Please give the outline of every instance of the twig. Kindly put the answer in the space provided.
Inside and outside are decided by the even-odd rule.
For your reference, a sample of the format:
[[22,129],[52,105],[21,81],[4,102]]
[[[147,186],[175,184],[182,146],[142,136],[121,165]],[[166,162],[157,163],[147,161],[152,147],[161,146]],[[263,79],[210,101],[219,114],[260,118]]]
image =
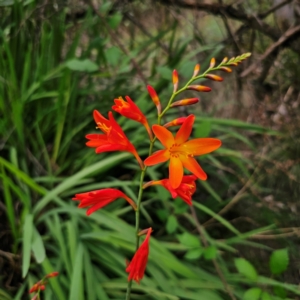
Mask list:
[[[130,57],[130,55],[126,48],[123,45],[119,39],[118,35],[116,34],[103,22],[104,25],[106,29],[118,46],[123,52],[126,56]],[[145,85],[147,85],[147,81],[142,72],[139,66],[135,60],[134,58],[130,58],[131,63],[134,68],[137,72],[138,75]],[[96,6],[93,2],[93,0],[90,0],[90,5],[93,10],[98,17],[103,20],[104,19],[103,17],[99,12]]]
[[280,3],[275,5],[265,12],[264,13],[260,13],[258,16],[263,19],[273,12],[284,6],[289,3],[293,1],[291,0],[285,0],[287,1],[283,1]]
[[240,77],[244,77],[251,73],[258,65],[260,62],[264,60],[278,48],[289,39],[294,35],[299,32],[300,32],[300,25],[294,27],[289,29],[279,38],[277,42],[273,43],[265,52],[260,58],[260,59],[251,65],[244,71],[240,74]]
[[[135,18],[133,18],[130,14],[126,13],[124,13],[125,18],[127,18],[129,20],[139,29],[147,36],[152,39],[154,39],[153,37],[144,26],[142,23],[137,22]],[[159,41],[160,40],[155,39],[156,44],[167,54],[170,55],[170,53],[167,47]]]
[[[236,299],[229,286],[223,274],[219,265],[216,260],[217,259],[212,259],[212,261],[216,270],[217,273],[223,284],[225,289],[232,300],[236,300]],[[207,240],[205,236],[204,230],[198,219],[197,215],[193,206],[191,206],[190,209],[198,232],[205,247],[208,247],[209,245]]]

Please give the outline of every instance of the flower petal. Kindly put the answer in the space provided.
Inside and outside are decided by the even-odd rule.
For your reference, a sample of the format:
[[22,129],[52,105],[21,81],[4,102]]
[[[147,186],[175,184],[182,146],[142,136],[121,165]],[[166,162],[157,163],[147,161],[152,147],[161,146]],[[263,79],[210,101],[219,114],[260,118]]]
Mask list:
[[188,169],[189,171],[195,175],[200,179],[202,180],[206,180],[207,179],[207,175],[206,174],[195,159],[191,157],[181,156],[181,160],[183,164],[184,168]]
[[164,147],[169,148],[174,144],[174,139],[173,135],[169,130],[162,126],[158,125],[153,125],[152,127],[153,131],[156,136],[160,141]]
[[101,145],[97,147],[95,151],[97,154],[105,152],[120,151],[130,151],[123,145],[118,144],[114,144],[106,143],[108,144]]
[[145,160],[144,163],[147,166],[151,166],[156,164],[165,162],[166,161],[170,158],[168,150],[159,150],[154,153]]
[[187,141],[191,133],[195,118],[195,116],[193,115],[189,115],[184,122],[176,134],[175,139],[175,143],[179,145]]
[[222,144],[220,140],[219,139],[211,138],[196,138],[198,139],[193,139],[185,143],[184,146],[189,154],[196,155],[201,155],[209,153],[219,148],[221,145]]
[[169,170],[169,178],[171,186],[174,189],[178,188],[181,183],[183,176],[183,168],[182,163],[179,157],[171,157],[170,161]]

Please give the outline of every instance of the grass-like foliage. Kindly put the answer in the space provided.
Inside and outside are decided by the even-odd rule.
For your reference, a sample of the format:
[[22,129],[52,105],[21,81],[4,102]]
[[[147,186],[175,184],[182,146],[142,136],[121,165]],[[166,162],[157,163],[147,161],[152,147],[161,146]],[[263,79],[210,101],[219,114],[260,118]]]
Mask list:
[[[136,250],[137,230],[151,227],[150,253],[144,277],[140,284],[132,283],[130,299],[195,299],[215,300],[230,299],[294,299],[300,292],[297,286],[283,282],[282,275],[289,265],[289,251],[285,248],[275,251],[270,247],[251,239],[273,230],[275,226],[240,228],[226,218],[232,207],[240,201],[256,201],[254,190],[261,189],[260,167],[253,158],[260,149],[264,137],[280,136],[278,132],[236,119],[219,118],[199,108],[213,96],[201,94],[201,102],[190,108],[181,104],[194,103],[199,91],[216,89],[221,73],[225,80],[222,84],[228,87],[236,65],[250,55],[246,55],[223,60],[222,47],[199,45],[194,49],[190,49],[191,37],[177,38],[178,24],[174,22],[156,34],[139,38],[133,42],[120,30],[122,15],[114,9],[113,1],[102,1],[98,9],[89,4],[78,18],[58,1],[51,5],[41,5],[39,1],[8,1],[0,1],[0,180],[0,233],[1,237],[0,250],[0,299],[6,300],[31,299],[28,293],[31,287],[42,299],[75,300],[93,300],[124,299],[127,287],[126,259],[130,261]],[[199,158],[201,165],[210,178],[206,181],[197,180],[197,190],[193,196],[193,209],[179,198],[172,199],[169,192],[159,185],[144,190],[143,201],[139,203],[140,167],[131,152],[96,153],[85,146],[85,135],[96,131],[91,112],[96,109],[106,116],[116,97],[129,95],[147,117],[151,127],[156,121],[155,95],[147,93],[144,74],[148,74],[147,83],[153,85],[163,108],[159,111],[158,124],[164,124],[193,113],[196,117],[191,138],[213,137],[222,141],[222,146],[215,154]],[[121,190],[135,203],[139,204],[140,220],[137,229],[132,209],[122,198],[88,216],[71,199],[76,194],[108,188]],[[148,157],[149,145],[146,129],[123,117],[116,118],[143,161]],[[250,251],[265,251],[268,255],[263,273],[257,263],[238,255],[246,247]],[[148,167],[144,179],[149,182],[168,177],[168,170],[159,166]],[[182,82],[188,83],[175,88],[177,72],[172,76],[172,69],[177,69]],[[197,60],[206,51],[201,71]],[[177,97],[182,91],[185,99]],[[163,149],[157,141],[157,149]],[[155,137],[150,148],[154,146]]]

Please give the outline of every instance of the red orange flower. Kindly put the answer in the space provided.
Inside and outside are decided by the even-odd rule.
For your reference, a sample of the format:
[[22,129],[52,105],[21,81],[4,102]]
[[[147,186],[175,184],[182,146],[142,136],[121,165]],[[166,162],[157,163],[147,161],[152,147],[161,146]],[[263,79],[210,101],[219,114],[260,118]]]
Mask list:
[[89,207],[91,207],[87,210],[86,214],[89,215],[105,206],[112,202],[118,198],[123,198],[135,209],[136,209],[136,205],[133,200],[129,198],[129,197],[119,190],[111,188],[106,188],[108,189],[96,190],[84,193],[76,194],[74,198],[71,199],[74,200],[81,201],[78,207],[80,208]]
[[209,153],[217,149],[221,146],[221,141],[214,138],[198,138],[187,141],[191,133],[195,117],[194,115],[189,115],[184,122],[174,137],[170,131],[164,127],[159,125],[153,125],[153,132],[163,145],[165,149],[157,151],[147,158],[144,162],[145,166],[150,166],[170,160],[169,169],[169,178],[172,189],[175,189],[179,187],[182,181],[183,175],[183,167],[187,169],[202,180],[207,180],[207,175],[193,157]]
[[141,111],[137,105],[133,102],[129,96],[125,96],[126,102],[122,97],[118,97],[120,98],[114,100],[115,104],[112,108],[115,111],[128,118],[136,121],[144,125],[151,139],[153,138],[152,136],[152,132],[145,116]]
[[45,290],[45,286],[42,280],[33,285],[29,291],[29,294],[35,292],[42,291],[40,290]]
[[165,188],[170,192],[173,199],[177,197],[178,196],[179,197],[189,205],[192,205],[192,200],[191,198],[195,191],[196,191],[196,187],[195,180],[198,178],[194,175],[186,175],[184,176],[183,176],[181,184],[175,189],[171,187],[170,180],[168,179],[164,179],[155,181],[151,181],[145,184],[143,187],[144,188],[154,185],[161,185]]
[[150,235],[152,231],[152,228],[149,228],[145,239],[139,248],[136,252],[130,263],[128,265],[125,272],[129,273],[128,277],[128,281],[133,280],[135,280],[138,284],[142,278],[143,278],[147,263],[148,259],[149,251],[149,243]]
[[89,147],[93,147],[96,148],[96,153],[99,153],[111,151],[127,151],[133,154],[139,163],[142,169],[143,168],[143,164],[134,146],[130,142],[126,136],[122,129],[115,120],[111,112],[108,113],[109,119],[104,118],[101,113],[94,109],[93,116],[98,128],[105,134],[89,134],[85,136],[89,141],[85,144]]

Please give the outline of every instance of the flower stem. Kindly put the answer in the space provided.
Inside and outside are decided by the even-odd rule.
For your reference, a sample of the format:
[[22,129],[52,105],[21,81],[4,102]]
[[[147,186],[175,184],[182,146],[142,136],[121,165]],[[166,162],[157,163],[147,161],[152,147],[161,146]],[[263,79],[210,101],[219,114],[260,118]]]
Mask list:
[[[136,251],[137,251],[139,247],[139,243],[140,237],[138,234],[139,233],[140,219],[140,207],[143,194],[143,187],[144,179],[146,172],[147,168],[145,165],[141,172],[139,185],[139,189],[137,203],[136,214],[135,219],[136,217],[136,223],[135,227],[136,235]],[[127,287],[126,296],[125,300],[130,300],[132,283],[132,281],[131,279],[128,283]],[[149,152],[149,156],[152,154],[153,148],[154,143],[156,139],[154,138],[150,141]]]

